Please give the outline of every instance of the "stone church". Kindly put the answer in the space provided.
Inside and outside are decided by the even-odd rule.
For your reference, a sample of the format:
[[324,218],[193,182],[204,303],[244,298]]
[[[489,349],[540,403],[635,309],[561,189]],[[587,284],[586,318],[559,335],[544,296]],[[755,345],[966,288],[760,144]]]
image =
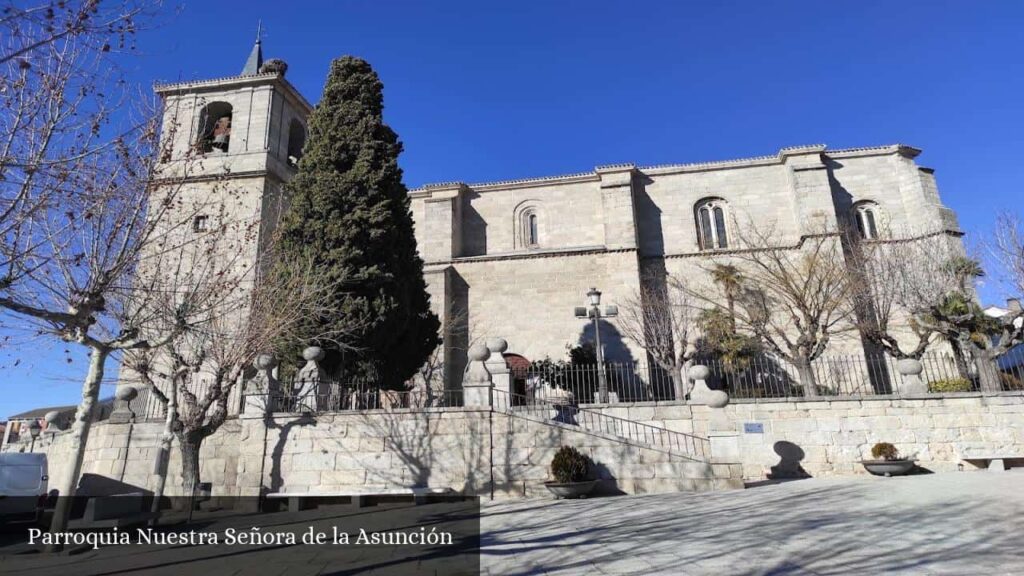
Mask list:
[[[483,183],[447,182],[410,189],[411,205],[433,307],[446,322],[445,384],[458,387],[465,364],[465,339],[498,335],[508,341],[508,351],[530,360],[565,357],[566,347],[591,338],[588,321],[574,316],[590,286],[602,290],[604,303],[614,304],[636,292],[645,269],[654,266],[680,278],[700,274],[711,259],[739,248],[735,225],[745,217],[772,223],[782,245],[794,245],[815,226],[852,224],[867,238],[877,234],[882,221],[893,227],[961,235],[954,213],[941,202],[932,170],[915,162],[921,151],[904,144],[834,149],[822,145],[786,147],[771,155],[722,161],[645,166],[628,163],[602,166],[580,173]],[[254,257],[268,238],[283,206],[281,186],[294,176],[305,140],[305,122],[313,106],[285,77],[287,67],[281,60],[264,60],[259,41],[238,76],[158,85],[155,91],[164,99],[166,123],[177,122],[175,149],[179,153],[201,146],[205,155],[201,170],[189,175],[192,194],[212,195],[212,175],[228,170],[238,199],[226,214],[258,222],[259,236],[246,247]],[[643,350],[619,336],[611,318],[605,346],[608,361],[642,360]],[[198,217],[193,227],[199,231],[212,224]]]

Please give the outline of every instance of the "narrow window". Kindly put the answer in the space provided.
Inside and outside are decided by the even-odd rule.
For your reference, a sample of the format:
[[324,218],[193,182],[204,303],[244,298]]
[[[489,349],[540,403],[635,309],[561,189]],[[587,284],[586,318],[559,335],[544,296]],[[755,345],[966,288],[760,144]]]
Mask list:
[[878,229],[878,222],[879,210],[877,205],[872,202],[862,202],[854,206],[853,218],[856,225],[859,236],[864,239],[870,240],[879,238]]
[[534,213],[529,213],[527,217],[527,230],[528,246],[536,246],[539,244],[538,239],[538,234],[537,215]]
[[296,168],[299,160],[302,156],[306,138],[306,132],[301,122],[297,119],[292,119],[289,130],[287,153],[287,160],[289,165]]
[[728,244],[726,228],[724,212],[720,206],[716,206],[714,209],[715,223],[715,229],[717,237],[717,248],[724,248],[728,247]]
[[208,231],[209,225],[209,217],[206,215],[196,215],[193,220],[193,232],[203,232]]

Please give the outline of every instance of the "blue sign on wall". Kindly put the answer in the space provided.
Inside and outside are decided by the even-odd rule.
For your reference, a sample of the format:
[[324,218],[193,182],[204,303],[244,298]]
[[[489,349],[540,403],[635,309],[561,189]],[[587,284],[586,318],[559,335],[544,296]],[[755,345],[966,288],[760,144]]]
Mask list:
[[764,427],[763,423],[749,423],[744,423],[744,433],[753,434],[762,434],[764,431]]

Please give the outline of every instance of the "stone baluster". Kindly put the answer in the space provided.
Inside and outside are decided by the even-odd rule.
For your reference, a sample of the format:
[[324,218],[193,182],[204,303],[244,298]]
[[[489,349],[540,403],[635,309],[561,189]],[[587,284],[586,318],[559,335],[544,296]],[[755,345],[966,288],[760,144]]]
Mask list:
[[259,354],[253,364],[257,371],[255,376],[245,384],[245,400],[243,411],[246,415],[261,416],[276,410],[276,406],[280,393],[280,384],[272,373],[277,364],[276,358],[268,354]]
[[902,382],[899,388],[899,393],[904,396],[924,395],[928,392],[927,386],[923,381],[920,376],[923,370],[923,364],[918,360],[909,358],[905,358],[897,361],[897,369],[902,377]]
[[323,349],[315,346],[305,348],[302,354],[307,363],[297,373],[293,389],[294,406],[290,410],[297,412],[315,412],[319,409],[325,410],[331,408],[326,405],[329,401],[329,393],[326,373],[319,363],[325,356]]
[[486,345],[490,353],[490,357],[486,363],[486,368],[490,374],[494,389],[504,398],[509,398],[514,391],[512,388],[511,372],[502,354],[508,349],[508,343],[504,338],[496,337],[487,339]]
[[470,347],[468,352],[469,364],[466,371],[463,384],[464,406],[471,407],[479,407],[490,406],[492,401],[491,389],[493,384],[486,362],[491,356],[491,351],[485,344],[477,343]]

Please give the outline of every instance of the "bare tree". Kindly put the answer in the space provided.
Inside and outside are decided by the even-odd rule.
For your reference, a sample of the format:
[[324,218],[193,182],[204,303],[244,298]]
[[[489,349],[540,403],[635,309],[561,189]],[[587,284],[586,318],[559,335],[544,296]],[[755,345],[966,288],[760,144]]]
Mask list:
[[960,332],[959,337],[971,351],[978,373],[980,388],[985,391],[1002,391],[1002,375],[998,369],[997,358],[1024,341],[1024,312],[1019,304],[1024,293],[1024,225],[1017,214],[1006,211],[997,217],[994,231],[986,246],[997,281],[1008,295],[1011,305],[1007,313],[997,318],[990,317],[978,308],[971,323]]
[[1011,297],[1019,299],[1024,297],[1024,224],[1019,215],[1009,212],[1003,212],[997,218],[995,230],[992,238],[986,247],[993,260],[993,265],[998,271],[999,281],[1003,284],[1005,290]]
[[[962,378],[976,377],[982,390],[995,391],[1001,388],[995,359],[1021,340],[1020,325],[1016,313],[997,320],[987,316],[977,302],[973,283],[986,274],[979,261],[968,256],[960,243],[942,232],[925,234],[888,234],[878,241],[860,245],[857,251],[858,299],[866,313],[861,315],[859,323],[863,334],[895,358],[920,358],[930,344],[941,337],[950,347]],[[1019,264],[1015,259],[1014,244],[1020,242],[1019,227],[1011,215],[1000,217],[989,252],[995,257],[993,264],[1003,270],[1008,286],[1017,286],[1013,271]],[[908,330],[913,336],[908,347],[904,348]]]
[[[309,263],[291,262],[286,273],[272,272],[261,276],[261,264],[270,258],[265,256],[252,265],[220,264],[217,274],[207,270],[179,277],[180,286],[164,292],[162,298],[147,302],[153,316],[160,319],[147,327],[153,339],[168,340],[164,348],[134,350],[125,356],[124,364],[137,376],[142,385],[166,407],[167,417],[163,448],[169,450],[173,434],[181,454],[183,495],[193,494],[200,480],[199,455],[203,441],[217,431],[231,412],[230,402],[251,372],[257,356],[294,348],[294,341],[303,336],[304,319],[330,312],[331,293],[324,277]],[[203,322],[194,324],[188,330],[177,330],[181,306],[180,295],[196,292],[211,294],[216,305],[205,309]],[[316,337],[318,342],[330,341],[343,348],[351,327],[339,326]],[[223,262],[223,258],[210,259]]]
[[[32,4],[6,3],[0,13],[0,320],[8,330],[51,336],[86,347],[90,360],[71,434],[74,456],[68,475],[57,482],[61,497],[50,529],[63,531],[82,464],[107,360],[122,351],[151,349],[166,343],[142,337],[142,327],[152,319],[142,301],[164,287],[133,280],[141,266],[159,267],[181,242],[187,241],[194,206],[180,193],[193,159],[185,159],[174,176],[161,173],[160,163],[169,157],[169,147],[161,144],[160,124],[151,110],[135,115],[126,103],[136,95],[120,74],[118,54],[131,51],[134,35],[161,7],[158,0],[69,0],[57,2],[38,1]],[[203,294],[186,296],[173,333],[189,329],[191,321],[202,321]],[[164,143],[173,141],[175,118],[167,118]]]
[[11,266],[10,260],[22,257],[38,242],[29,229],[40,213],[74,199],[86,184],[82,172],[94,168],[93,155],[105,152],[135,138],[129,135],[150,128],[144,120],[137,123],[113,120],[131,93],[119,76],[116,54],[129,50],[140,25],[144,25],[159,2],[145,0],[131,1],[68,0],[59,2],[41,0],[32,4],[4,2],[0,11],[0,235],[3,251],[0,255],[0,285],[16,282],[23,271]]
[[739,235],[742,248],[729,255],[727,266],[733,266],[738,272],[739,288],[727,288],[718,283],[718,289],[692,288],[688,291],[696,299],[735,318],[738,330],[746,331],[756,336],[767,350],[796,367],[805,396],[813,396],[818,394],[812,362],[823,354],[834,336],[852,329],[851,281],[838,233],[823,226],[816,233],[803,235],[796,245],[780,245],[774,226],[758,227],[752,225],[741,229]]
[[676,399],[683,399],[688,391],[686,379],[682,372],[697,351],[691,340],[694,321],[694,309],[685,286],[680,279],[667,275],[663,278],[653,275],[645,275],[641,282],[640,288],[621,302],[619,308],[618,327],[623,336],[644,348],[657,365],[671,374]]
[[918,234],[908,231],[902,234],[886,232],[877,240],[855,242],[851,268],[856,277],[853,287],[856,300],[859,306],[857,324],[862,334],[893,358],[920,358],[935,340],[944,333],[939,310],[952,293],[970,290],[969,279],[962,275],[969,270],[955,264],[964,254],[958,243],[942,232]]

